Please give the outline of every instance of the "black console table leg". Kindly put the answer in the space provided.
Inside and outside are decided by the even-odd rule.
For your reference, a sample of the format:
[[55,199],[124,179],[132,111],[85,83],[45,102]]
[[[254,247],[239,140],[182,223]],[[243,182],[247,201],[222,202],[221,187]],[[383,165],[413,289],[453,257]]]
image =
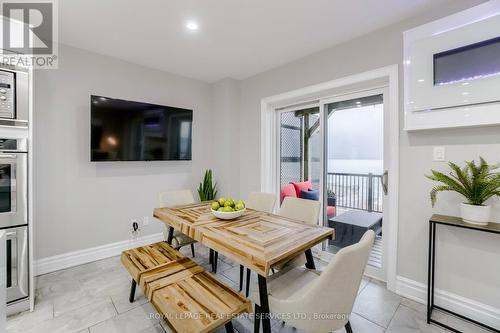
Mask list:
[[427,296],[427,324],[430,324],[431,314],[431,278],[432,272],[431,274],[432,266],[431,267],[432,259],[432,227],[433,223],[429,223],[428,246],[428,275]]

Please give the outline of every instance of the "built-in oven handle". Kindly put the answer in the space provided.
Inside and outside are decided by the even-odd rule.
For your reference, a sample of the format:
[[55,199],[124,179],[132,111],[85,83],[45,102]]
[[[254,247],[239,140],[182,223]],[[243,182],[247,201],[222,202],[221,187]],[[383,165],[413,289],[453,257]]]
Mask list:
[[8,154],[0,153],[0,158],[7,158],[16,159],[17,157],[17,155],[13,154]]

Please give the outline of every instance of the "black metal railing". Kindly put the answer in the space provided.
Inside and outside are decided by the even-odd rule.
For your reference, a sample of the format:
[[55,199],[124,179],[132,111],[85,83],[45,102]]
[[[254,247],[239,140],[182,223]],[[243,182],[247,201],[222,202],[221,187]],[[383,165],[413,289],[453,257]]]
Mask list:
[[383,207],[383,196],[382,175],[373,174],[327,173],[327,190],[334,192],[336,197],[336,206],[341,207],[371,211],[376,212],[382,212]]

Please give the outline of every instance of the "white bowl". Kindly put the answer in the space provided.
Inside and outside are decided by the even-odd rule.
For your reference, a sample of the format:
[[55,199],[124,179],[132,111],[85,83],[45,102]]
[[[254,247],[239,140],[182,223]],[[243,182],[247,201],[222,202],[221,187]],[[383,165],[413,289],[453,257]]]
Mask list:
[[227,220],[235,219],[241,216],[245,212],[246,208],[243,209],[243,210],[231,212],[222,212],[216,211],[211,209],[212,214],[216,217],[220,219]]

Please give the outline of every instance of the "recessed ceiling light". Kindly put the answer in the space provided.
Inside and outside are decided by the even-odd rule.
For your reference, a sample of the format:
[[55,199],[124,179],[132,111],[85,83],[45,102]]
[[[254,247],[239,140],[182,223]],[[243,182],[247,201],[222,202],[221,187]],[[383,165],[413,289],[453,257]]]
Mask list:
[[361,102],[360,101],[356,101],[356,104],[361,104]]
[[199,26],[197,22],[193,21],[188,21],[186,24],[186,28],[191,31],[197,31],[199,28]]
[[421,82],[419,83],[426,81],[423,79],[419,79],[418,82]]

